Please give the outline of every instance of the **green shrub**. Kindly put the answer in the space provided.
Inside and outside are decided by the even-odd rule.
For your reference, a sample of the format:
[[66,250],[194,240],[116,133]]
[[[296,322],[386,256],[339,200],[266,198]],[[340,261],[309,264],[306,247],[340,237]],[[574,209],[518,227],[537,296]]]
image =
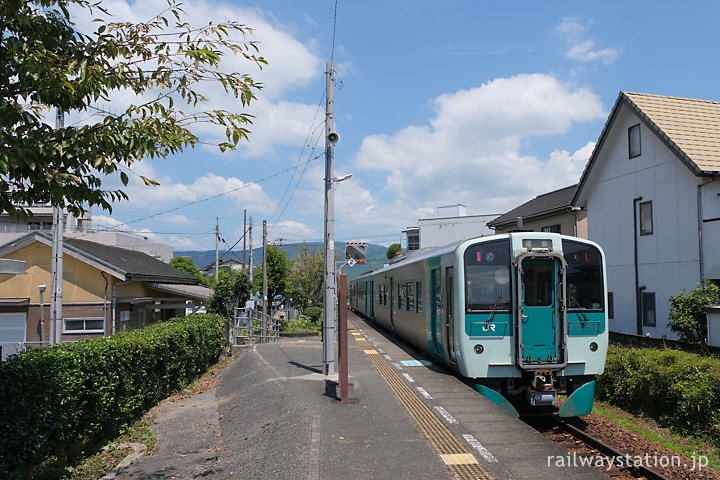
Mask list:
[[323,309],[319,307],[315,306],[310,306],[302,313],[306,316],[310,318],[312,322],[317,322],[317,321],[323,314]]
[[313,321],[304,315],[299,318],[294,320],[283,320],[281,323],[281,332],[286,333],[319,333],[322,328],[322,321]]
[[604,374],[599,377],[596,390],[598,398],[636,414],[643,414],[684,435],[705,436],[720,446],[720,359],[669,349],[638,349],[610,346]]
[[690,293],[684,291],[679,294],[669,298],[670,306],[670,311],[669,315],[670,321],[668,325],[674,333],[676,333],[681,340],[693,343],[706,343],[707,335],[707,324],[705,306],[718,303],[718,287],[706,281],[697,285],[695,289]]
[[186,385],[217,361],[224,348],[222,318],[212,315],[198,315],[152,325],[144,329],[120,333],[114,336],[26,351],[11,357],[0,365],[0,423],[5,431],[0,436],[0,478],[20,477],[22,470],[40,463],[48,457],[59,452],[71,452],[76,448],[110,438],[125,424],[132,421],[160,400]]

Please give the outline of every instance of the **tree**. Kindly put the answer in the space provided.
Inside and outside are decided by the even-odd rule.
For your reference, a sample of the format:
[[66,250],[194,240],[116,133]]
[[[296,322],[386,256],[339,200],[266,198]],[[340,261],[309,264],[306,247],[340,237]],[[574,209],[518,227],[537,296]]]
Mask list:
[[[257,54],[256,41],[237,42],[233,39],[251,34],[252,28],[233,22],[194,27],[182,20],[184,12],[176,0],[168,0],[166,10],[145,23],[113,22],[99,0],[3,0],[0,4],[0,176],[0,210],[16,216],[27,215],[28,211],[18,204],[50,203],[66,208],[77,216],[89,205],[111,210],[111,201],[129,198],[124,191],[103,189],[103,183],[109,175],[127,186],[129,178],[126,172],[135,162],[147,157],[167,157],[199,143],[199,138],[191,129],[208,122],[225,128],[226,139],[216,145],[222,150],[235,148],[239,141],[248,137],[251,115],[220,109],[202,111],[201,107],[208,99],[200,92],[209,82],[218,84],[246,107],[261,87],[249,75],[222,71],[221,60],[229,54],[238,54],[259,67],[267,62]],[[45,122],[44,116],[49,113],[54,117],[54,110],[87,112],[91,118],[84,124],[55,129]],[[110,101],[112,94],[134,93],[139,100],[114,114],[104,112],[99,119],[93,103]],[[97,15],[95,33],[78,32],[72,21],[69,9]],[[158,185],[155,180],[139,175],[147,185]]]
[[[268,244],[267,249],[268,283],[268,297],[271,301],[278,296],[283,296],[286,292],[288,284],[287,278],[290,265],[285,252],[272,244]],[[253,291],[262,296],[263,278],[263,271],[262,265],[256,269],[253,275]]]
[[717,303],[719,288],[706,280],[697,285],[693,292],[688,293],[684,290],[679,294],[669,298],[670,306],[669,321],[668,325],[675,334],[682,340],[694,343],[706,343],[707,335],[707,325],[705,307]]
[[204,286],[208,287],[212,287],[212,280],[208,277],[203,274],[198,270],[196,265],[194,261],[188,258],[178,256],[171,259],[169,265],[174,267],[196,277],[200,282]]
[[401,254],[402,254],[402,248],[400,244],[398,243],[393,243],[387,250],[386,255],[388,259],[391,259]]
[[292,305],[297,308],[302,312],[307,308],[313,306],[322,305],[323,301],[324,271],[324,267],[323,256],[321,252],[312,250],[306,246],[296,246],[298,254],[292,261],[289,270],[287,296]]
[[207,308],[208,312],[216,313],[227,318],[232,318],[234,313],[234,309],[236,305],[243,306],[250,297],[251,291],[251,285],[248,276],[245,272],[235,270],[228,268],[224,268],[219,271],[219,277],[212,294],[208,301]]

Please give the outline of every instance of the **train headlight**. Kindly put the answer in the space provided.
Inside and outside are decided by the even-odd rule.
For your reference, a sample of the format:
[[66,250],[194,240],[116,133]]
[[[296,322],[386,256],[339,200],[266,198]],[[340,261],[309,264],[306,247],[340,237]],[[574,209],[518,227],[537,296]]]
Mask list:
[[598,344],[595,342],[591,342],[590,346],[589,347],[592,352],[594,352],[598,350]]
[[480,344],[478,344],[474,346],[474,350],[476,354],[482,354],[484,350],[484,347]]

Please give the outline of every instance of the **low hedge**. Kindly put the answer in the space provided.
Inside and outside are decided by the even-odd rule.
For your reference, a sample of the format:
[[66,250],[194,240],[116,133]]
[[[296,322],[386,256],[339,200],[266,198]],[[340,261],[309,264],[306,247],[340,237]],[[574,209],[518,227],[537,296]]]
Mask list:
[[596,390],[598,397],[635,414],[643,414],[684,435],[704,436],[720,447],[720,359],[669,349],[639,349],[610,346],[605,372],[599,377]]
[[83,446],[112,438],[124,424],[134,420],[152,406],[175,391],[184,387],[217,361],[224,349],[223,319],[213,315],[196,315],[152,325],[144,329],[125,332],[103,338],[26,351],[11,357],[0,365],[0,424],[4,430],[0,438],[0,478],[28,476],[29,469],[55,454],[61,458]]

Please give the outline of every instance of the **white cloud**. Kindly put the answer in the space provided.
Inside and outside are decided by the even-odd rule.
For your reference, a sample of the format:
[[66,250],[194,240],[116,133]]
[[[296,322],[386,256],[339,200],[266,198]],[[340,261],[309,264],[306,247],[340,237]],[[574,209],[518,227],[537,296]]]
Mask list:
[[591,63],[597,61],[601,61],[604,65],[609,65],[619,56],[622,51],[622,47],[596,49],[596,42],[592,39],[586,38],[586,34],[592,22],[583,25],[578,17],[565,17],[560,24],[554,31],[564,39],[568,49],[565,54],[569,59],[583,63]]
[[[240,142],[240,155],[247,157],[269,156],[279,146],[295,146],[303,144],[316,111],[317,106],[281,100],[284,94],[317,79],[321,85],[323,73],[322,59],[313,51],[314,39],[296,39],[274,24],[262,10],[240,6],[221,1],[188,0],[182,6],[186,13],[183,19],[196,26],[233,21],[247,25],[253,32],[245,38],[232,32],[230,38],[239,42],[246,41],[258,41],[259,54],[269,62],[261,68],[241,55],[234,55],[226,52],[220,67],[224,71],[245,73],[264,85],[249,106],[243,106],[240,101],[224,91],[218,82],[206,82],[196,88],[208,101],[199,105],[199,110],[226,109],[230,111],[247,113],[256,117],[250,126],[252,142]],[[110,0],[102,4],[112,15],[112,19],[133,22],[147,21],[162,10],[153,2]],[[141,104],[152,99],[155,92],[149,91],[140,97],[129,91],[112,91],[112,104],[97,106],[115,113],[120,113],[130,104]],[[218,143],[225,140],[225,130],[208,123],[196,123],[192,128],[194,132],[202,136],[204,142]],[[87,10],[75,8],[75,18],[79,31],[92,32],[97,28]],[[86,123],[91,112],[78,112],[69,114],[68,123]],[[193,109],[178,99],[176,105],[182,105],[184,110],[189,112]],[[203,146],[208,151],[218,155],[219,149],[209,146]]]
[[[553,152],[547,160],[521,153],[522,141],[532,137],[565,133],[573,124],[601,119],[604,115],[599,97],[590,90],[562,84],[551,76],[535,74],[496,79],[476,88],[442,95],[433,101],[436,113],[429,126],[409,126],[393,135],[377,135],[366,137],[353,160],[355,168],[386,172],[387,178],[383,192],[358,191],[349,196],[358,204],[354,214],[358,223],[369,221],[368,216],[374,216],[374,224],[392,224],[413,222],[420,216],[412,216],[418,208],[429,208],[444,204],[464,203],[476,214],[502,213],[533,196],[577,182],[589,153],[587,145],[571,156],[566,152]],[[397,198],[388,204],[380,205],[380,194]],[[369,211],[360,211],[359,206],[370,207]]]
[[170,236],[168,239],[168,243],[172,245],[175,250],[190,250],[188,251],[197,250],[203,250],[206,248],[196,243],[192,240],[188,238],[179,237],[175,236]]
[[[260,184],[244,181],[235,177],[225,177],[210,173],[206,173],[187,184],[176,181],[172,175],[175,160],[154,160],[146,159],[132,166],[134,174],[128,175],[129,181],[128,186],[121,186],[117,178],[113,177],[107,179],[103,186],[107,189],[120,188],[129,196],[129,201],[121,201],[121,206],[141,212],[154,212],[161,211],[169,206],[178,207],[193,203],[201,205],[207,201],[229,201],[235,207],[263,214],[271,213],[276,202],[266,194]],[[190,220],[168,211],[161,219],[174,223],[190,223]],[[140,179],[139,174],[159,182],[159,186],[148,186]]]
[[[567,178],[574,178],[578,181],[590,157],[595,146],[595,142],[591,141],[573,153],[572,154],[564,150],[556,150],[551,153],[547,166],[548,170],[556,172],[562,177]],[[570,185],[574,182],[569,182],[568,185]]]
[[171,224],[186,225],[194,223],[194,221],[183,215],[171,214],[166,214],[161,217],[162,220]]
[[607,48],[599,50],[594,49],[596,43],[592,40],[589,40],[573,46],[568,50],[566,54],[568,58],[585,63],[589,63],[598,60],[602,61],[606,65],[610,64],[617,58],[620,53],[621,49],[617,48]]
[[316,229],[301,222],[295,221],[288,220],[279,222],[268,227],[269,233],[268,241],[277,242],[288,242],[292,243],[305,241],[322,239],[322,232],[318,232]]
[[564,17],[560,24],[555,28],[555,32],[564,36],[569,39],[576,40],[588,30],[591,22],[586,25],[583,25],[578,17]]
[[98,229],[119,229],[125,225],[124,223],[111,217],[106,216],[102,215],[93,215],[92,220],[93,228]]

